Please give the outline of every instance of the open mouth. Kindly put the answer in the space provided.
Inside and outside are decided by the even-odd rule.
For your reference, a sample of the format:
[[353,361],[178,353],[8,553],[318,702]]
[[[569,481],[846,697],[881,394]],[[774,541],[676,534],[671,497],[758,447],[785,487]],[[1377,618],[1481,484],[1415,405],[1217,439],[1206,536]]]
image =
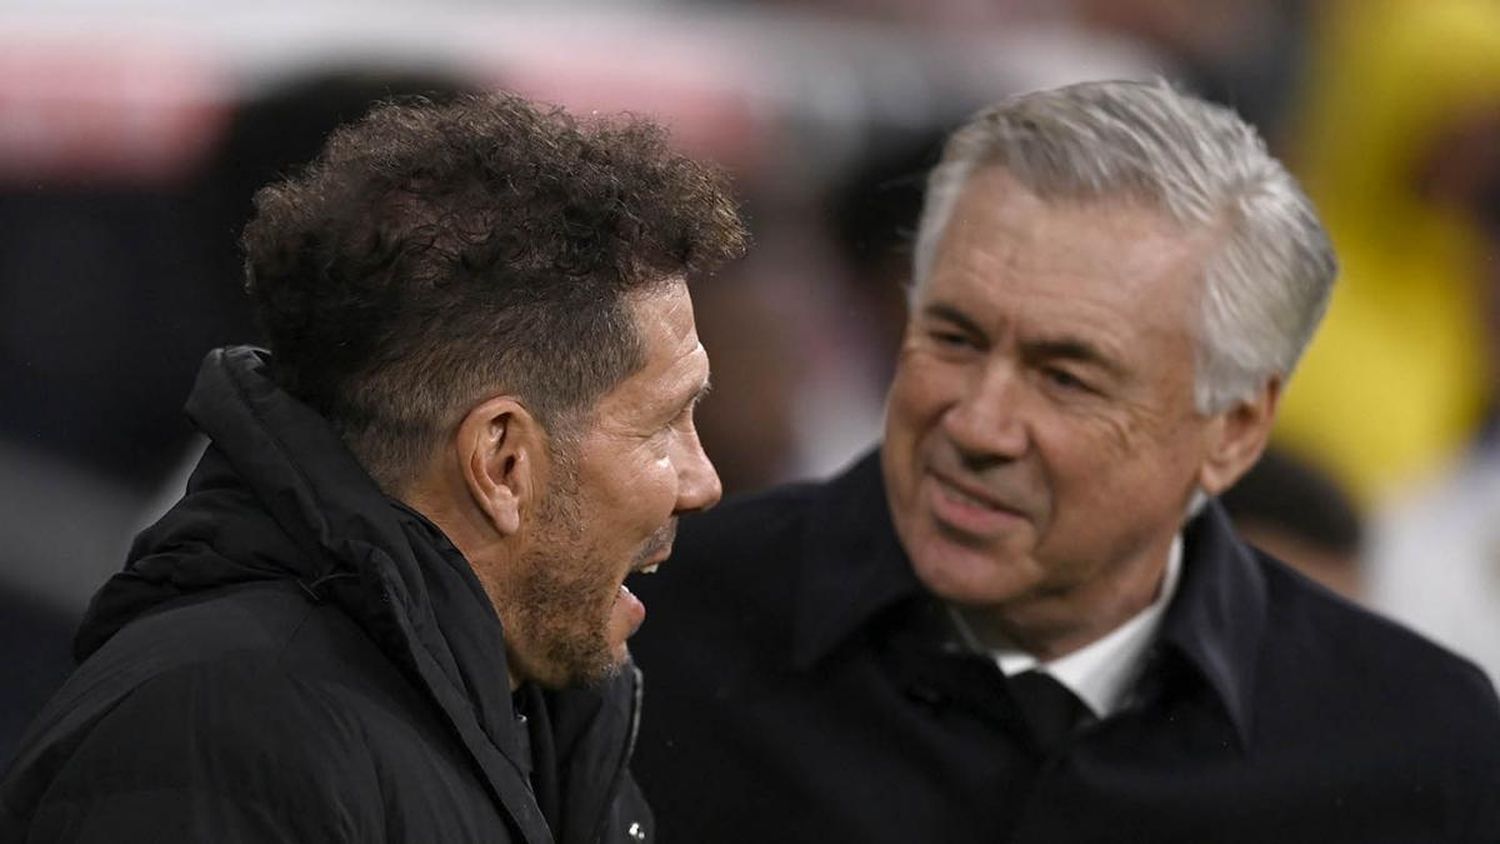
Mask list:
[[638,565],[627,572],[626,578],[619,584],[617,597],[634,599],[634,595],[626,584],[627,581],[637,576],[653,574],[657,572],[665,556],[664,553],[661,557],[655,558]]
[[644,621],[646,614],[645,604],[622,582],[617,589],[611,612],[612,628],[621,641],[628,638],[636,632]]
[[623,621],[623,636],[627,638],[635,632],[644,620],[646,612],[644,605],[624,582],[638,575],[654,574],[670,554],[675,536],[675,520],[652,537],[641,550],[635,564],[629,569],[617,588],[613,611]]
[[653,574],[658,570],[660,563],[652,563],[641,567],[633,569],[627,573],[626,578],[619,584],[619,591],[622,596],[633,594],[627,585],[627,582],[638,576]]

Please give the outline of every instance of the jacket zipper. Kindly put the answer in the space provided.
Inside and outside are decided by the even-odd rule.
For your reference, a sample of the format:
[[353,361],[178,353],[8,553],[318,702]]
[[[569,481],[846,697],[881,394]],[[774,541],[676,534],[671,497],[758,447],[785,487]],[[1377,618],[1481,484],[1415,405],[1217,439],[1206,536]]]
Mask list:
[[630,723],[623,755],[612,777],[601,816],[596,824],[594,840],[601,843],[605,841],[611,811],[619,796],[620,789],[637,741],[641,717],[644,690],[643,673],[632,662],[629,666],[632,678],[632,687]]

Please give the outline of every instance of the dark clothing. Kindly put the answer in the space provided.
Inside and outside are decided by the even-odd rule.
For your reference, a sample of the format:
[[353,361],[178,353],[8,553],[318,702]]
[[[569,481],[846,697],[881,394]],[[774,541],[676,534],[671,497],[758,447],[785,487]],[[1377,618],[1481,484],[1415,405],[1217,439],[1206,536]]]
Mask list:
[[663,842],[764,842],[1493,842],[1500,841],[1500,703],[1476,667],[1331,595],[1238,541],[1215,504],[1186,528],[1182,578],[1131,704],[1115,715],[1084,725],[1048,756],[1037,750],[994,662],[960,645],[947,611],[921,587],[892,530],[878,464],[873,456],[829,484],[786,487],[684,521],[676,552],[662,574],[639,586],[651,614],[632,646],[652,685],[635,769],[657,812]]
[[632,669],[600,688],[553,693],[522,686],[523,720],[513,709],[500,622],[466,561],[430,521],[382,494],[319,416],[272,385],[263,353],[241,347],[210,354],[187,409],[212,442],[179,505],[137,539],[128,566],[97,594],[75,644],[83,664],[34,723],[0,789],[0,841],[594,842],[639,840],[650,819],[626,768],[638,719],[639,677]]
[[[26,727],[48,699],[62,684],[73,666],[68,646],[77,621],[63,611],[44,605],[24,593],[0,585],[0,770],[8,764]],[[7,561],[16,565],[23,564],[21,560]]]

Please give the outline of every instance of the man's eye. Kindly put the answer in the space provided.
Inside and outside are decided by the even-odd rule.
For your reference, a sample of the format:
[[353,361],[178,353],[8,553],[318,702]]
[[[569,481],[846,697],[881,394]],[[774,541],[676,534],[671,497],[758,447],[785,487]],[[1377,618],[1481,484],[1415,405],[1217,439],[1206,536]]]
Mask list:
[[684,407],[666,426],[671,429],[684,430],[690,430],[694,428],[694,415],[697,402],[696,401]]
[[1068,390],[1091,392],[1092,388],[1085,382],[1066,370],[1053,367],[1043,369],[1044,376],[1056,386]]
[[969,347],[973,345],[969,337],[961,333],[950,331],[931,331],[930,336],[935,343],[941,346],[951,348],[960,348]]

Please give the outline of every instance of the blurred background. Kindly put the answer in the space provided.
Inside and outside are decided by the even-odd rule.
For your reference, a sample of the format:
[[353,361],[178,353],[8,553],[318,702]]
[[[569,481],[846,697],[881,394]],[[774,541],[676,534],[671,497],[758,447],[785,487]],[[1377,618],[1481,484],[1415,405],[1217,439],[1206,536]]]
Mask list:
[[1328,320],[1288,392],[1273,454],[1225,500],[1249,537],[1344,594],[1401,619],[1476,660],[1500,680],[1500,463],[1494,402],[1500,362],[1500,4],[1490,0],[628,0],[605,3],[389,0],[272,2],[0,0],[0,767],[27,721],[70,669],[70,634],[94,589],[120,565],[133,534],[171,504],[200,445],[179,410],[208,348],[257,339],[243,299],[236,242],[255,188],[311,158],[328,130],[390,95],[504,88],[583,112],[632,110],[665,121],[682,148],[730,170],[756,238],[749,257],[695,288],[700,330],[720,386],[701,410],[702,432],[730,493],[831,472],[877,441],[883,394],[901,327],[910,235],[939,139],[972,110],[1007,93],[1097,78],[1164,76],[1237,110],[1256,125],[1320,205],[1344,268]]

